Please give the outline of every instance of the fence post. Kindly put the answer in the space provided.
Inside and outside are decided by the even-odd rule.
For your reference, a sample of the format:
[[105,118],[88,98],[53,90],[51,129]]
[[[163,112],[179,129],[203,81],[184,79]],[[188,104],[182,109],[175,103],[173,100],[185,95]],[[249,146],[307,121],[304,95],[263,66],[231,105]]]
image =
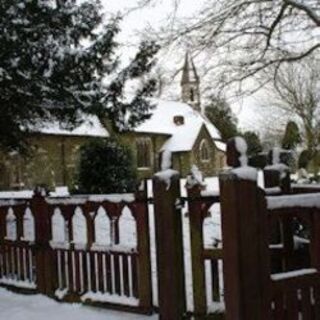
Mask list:
[[220,188],[223,241],[224,263],[225,300],[226,304],[226,320],[270,320],[269,311],[270,307],[269,302],[269,286],[270,278],[269,263],[268,238],[266,232],[267,224],[266,207],[263,192],[258,189],[255,181],[242,180],[232,173],[229,173],[220,175]]
[[140,303],[140,307],[145,313],[152,314],[152,283],[150,249],[149,226],[149,217],[147,191],[147,179],[143,183],[144,186],[143,191],[136,192],[136,200],[133,205],[134,209],[133,212],[134,212],[137,224],[138,242],[139,261],[138,268],[138,292]]
[[158,281],[159,303],[159,320],[179,320],[184,318],[186,306],[185,293],[185,289],[183,249],[182,220],[182,216],[181,211],[177,205],[180,198],[180,180],[178,174],[173,174],[170,179],[169,185],[158,176],[153,177],[154,204],[155,212],[155,225],[156,237],[157,259]]
[[31,205],[32,211],[34,215],[35,221],[35,248],[36,270],[37,288],[40,293],[49,295],[52,294],[53,290],[52,268],[53,268],[51,261],[51,252],[49,243],[50,239],[50,220],[48,206],[45,200],[43,190],[36,189],[33,197],[31,201]]
[[191,251],[192,274],[194,309],[194,314],[195,320],[203,318],[207,313],[206,291],[205,290],[206,286],[205,279],[205,272],[203,256],[203,214],[202,203],[200,200],[200,196],[201,186],[196,185],[193,187],[188,189],[188,201],[189,209],[190,229]]
[[[223,267],[224,279],[226,314],[226,320],[270,320],[270,267],[267,228],[268,222],[264,192],[258,188],[257,182],[248,178],[239,178],[235,170],[219,175],[220,185],[220,195],[222,226],[224,269]],[[239,138],[235,138],[228,141],[227,148],[227,162],[229,166],[236,167],[245,166],[245,159],[241,163],[240,158],[244,159],[246,155],[246,149],[245,142]],[[246,167],[237,169],[239,174],[247,172],[255,169]]]

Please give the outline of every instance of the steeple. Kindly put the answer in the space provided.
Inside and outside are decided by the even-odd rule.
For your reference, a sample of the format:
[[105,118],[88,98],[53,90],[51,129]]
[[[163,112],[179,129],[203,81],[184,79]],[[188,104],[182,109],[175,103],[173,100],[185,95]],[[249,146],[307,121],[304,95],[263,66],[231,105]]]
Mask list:
[[190,105],[199,112],[201,112],[200,97],[200,83],[198,75],[192,58],[186,52],[185,59],[183,68],[181,81],[182,97],[182,101]]

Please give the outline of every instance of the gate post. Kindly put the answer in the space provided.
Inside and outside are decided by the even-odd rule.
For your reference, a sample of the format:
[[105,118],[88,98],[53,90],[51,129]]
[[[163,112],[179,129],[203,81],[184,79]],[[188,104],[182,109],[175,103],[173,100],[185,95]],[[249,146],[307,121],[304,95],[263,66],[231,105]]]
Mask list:
[[51,261],[51,255],[49,243],[50,239],[50,220],[49,216],[48,205],[45,200],[43,192],[45,190],[36,189],[33,197],[31,203],[32,212],[33,212],[35,220],[35,245],[36,273],[37,289],[40,293],[48,295],[52,294],[53,288],[52,284],[54,280],[51,275],[53,275],[51,271],[53,267]]
[[269,295],[270,275],[269,260],[268,239],[266,231],[267,223],[266,205],[263,191],[258,189],[255,181],[243,180],[234,174],[228,173],[220,175],[220,188],[223,242],[224,266],[225,299],[226,305],[226,320],[270,320],[270,310]]
[[157,254],[158,285],[159,301],[159,320],[180,320],[184,318],[186,306],[185,290],[183,245],[182,222],[182,215],[181,210],[178,206],[180,197],[180,181],[178,173],[172,175],[168,184],[156,175],[153,179],[155,218],[156,244]]
[[227,161],[228,165],[236,168],[219,176],[220,184],[220,194],[224,267],[223,266],[226,310],[226,320],[270,320],[270,267],[267,228],[268,224],[265,195],[257,185],[257,173],[255,169],[247,166],[246,155],[247,146],[243,138],[235,138],[228,141],[227,148]]

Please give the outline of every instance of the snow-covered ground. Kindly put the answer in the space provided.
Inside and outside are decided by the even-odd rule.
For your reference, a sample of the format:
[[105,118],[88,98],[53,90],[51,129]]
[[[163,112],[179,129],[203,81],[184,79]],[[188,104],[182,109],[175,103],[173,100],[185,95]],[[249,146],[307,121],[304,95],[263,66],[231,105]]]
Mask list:
[[0,288],[0,319],[21,320],[70,320],[74,319],[81,320],[148,320],[154,320],[158,317],[155,315],[151,317],[147,316],[132,314],[93,307],[84,306],[80,304],[75,304],[59,303],[51,299],[41,295],[25,295],[13,293],[6,290],[7,289]]

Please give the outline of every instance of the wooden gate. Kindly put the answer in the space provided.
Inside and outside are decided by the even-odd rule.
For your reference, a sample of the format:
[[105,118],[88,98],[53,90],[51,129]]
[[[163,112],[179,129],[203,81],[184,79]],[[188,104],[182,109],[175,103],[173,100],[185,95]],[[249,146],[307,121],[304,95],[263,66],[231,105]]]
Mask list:
[[[222,214],[224,271],[226,314],[226,320],[307,320],[320,319],[320,194],[292,194],[277,196],[267,196],[265,192],[258,187],[256,181],[239,177],[237,170],[233,170],[220,176],[220,195]],[[302,239],[296,234],[302,224],[305,228],[309,240]],[[302,246],[303,250],[298,249]]]

